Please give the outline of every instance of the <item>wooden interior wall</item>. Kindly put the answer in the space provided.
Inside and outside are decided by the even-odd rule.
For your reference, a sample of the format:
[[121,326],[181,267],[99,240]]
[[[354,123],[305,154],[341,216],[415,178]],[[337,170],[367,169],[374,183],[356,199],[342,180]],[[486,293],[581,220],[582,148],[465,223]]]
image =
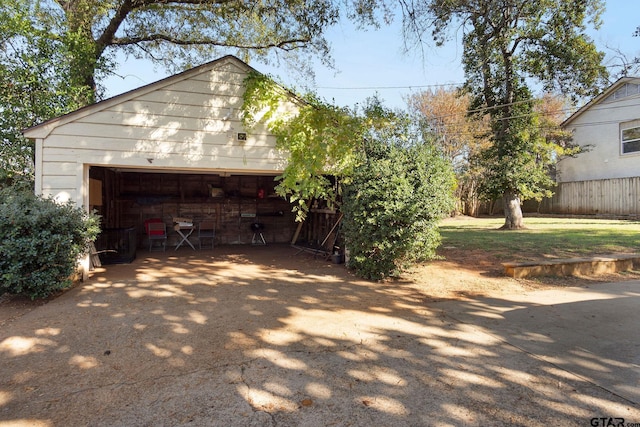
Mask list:
[[[97,212],[103,216],[103,228],[122,228],[137,227],[138,247],[145,247],[147,241],[144,231],[144,221],[151,218],[161,218],[168,227],[168,246],[177,244],[179,236],[173,230],[173,217],[191,217],[196,223],[206,219],[214,220],[216,227],[216,244],[251,244],[253,233],[250,227],[255,221],[264,224],[263,234],[267,243],[288,243],[296,229],[295,217],[288,202],[275,194],[274,176],[233,175],[228,177],[200,174],[118,172],[103,168],[91,168],[91,178],[102,180],[103,186],[103,205]],[[258,197],[262,188],[264,197]]]
[[336,238],[332,235],[337,229],[337,223],[339,216],[335,210],[322,208],[312,208],[307,216],[306,220],[299,237],[298,242],[305,243],[309,246],[331,250]]

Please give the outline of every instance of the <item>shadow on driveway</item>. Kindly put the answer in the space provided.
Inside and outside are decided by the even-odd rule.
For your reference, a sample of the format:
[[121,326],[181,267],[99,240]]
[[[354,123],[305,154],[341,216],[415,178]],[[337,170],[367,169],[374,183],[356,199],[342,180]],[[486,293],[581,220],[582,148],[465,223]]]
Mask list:
[[498,337],[558,368],[569,371],[623,398],[636,405],[640,403],[640,318],[640,281],[627,281],[616,283],[606,283],[587,288],[574,288],[538,291],[523,295],[504,296],[500,299],[490,298],[480,298],[468,303],[448,301],[438,306],[448,316],[472,325],[480,330]]
[[[629,389],[610,387],[634,378],[628,367],[637,368],[637,361],[573,355],[596,370],[609,370],[604,386],[555,360],[544,361],[537,351],[565,339],[559,335],[541,333],[538,325],[530,324],[531,315],[546,319],[551,327],[556,323],[539,303],[501,300],[426,302],[428,298],[407,284],[366,282],[351,276],[343,266],[325,263],[286,246],[222,247],[203,252],[184,251],[148,254],[129,265],[115,265],[94,273],[91,279],[54,300],[4,325],[0,333],[0,425],[218,426],[340,426],[541,425],[585,426],[592,417],[623,417],[629,422],[640,422],[640,412],[633,400],[639,384],[628,383]],[[629,346],[630,357],[637,355],[637,332]],[[623,363],[619,370],[612,369],[612,363]],[[532,340],[538,347],[526,348]]]

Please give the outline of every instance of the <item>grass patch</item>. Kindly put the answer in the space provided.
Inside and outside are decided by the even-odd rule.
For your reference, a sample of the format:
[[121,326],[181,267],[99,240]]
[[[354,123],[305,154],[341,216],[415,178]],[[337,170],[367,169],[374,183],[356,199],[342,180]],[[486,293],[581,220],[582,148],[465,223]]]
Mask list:
[[618,253],[640,253],[640,222],[635,221],[539,217],[525,218],[526,230],[507,231],[497,230],[504,222],[503,218],[465,218],[445,219],[441,224],[442,248],[473,251],[477,250],[488,251],[501,260],[521,261],[548,258],[561,258],[582,257]]

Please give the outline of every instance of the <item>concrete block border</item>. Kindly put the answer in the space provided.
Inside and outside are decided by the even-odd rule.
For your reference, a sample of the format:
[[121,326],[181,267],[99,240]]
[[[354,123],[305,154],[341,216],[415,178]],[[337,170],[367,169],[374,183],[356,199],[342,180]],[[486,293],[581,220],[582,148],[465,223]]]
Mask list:
[[583,275],[595,275],[619,272],[632,270],[636,266],[640,266],[640,254],[617,254],[613,255],[581,258],[557,259],[552,259],[539,261],[517,262],[510,262],[502,263],[506,275],[515,278],[523,278],[539,276],[560,276]]

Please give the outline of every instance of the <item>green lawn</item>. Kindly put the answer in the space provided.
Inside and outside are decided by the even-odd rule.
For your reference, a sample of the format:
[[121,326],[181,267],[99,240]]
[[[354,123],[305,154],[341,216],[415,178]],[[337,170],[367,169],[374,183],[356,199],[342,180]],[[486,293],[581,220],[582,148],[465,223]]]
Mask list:
[[502,217],[482,218],[463,218],[445,219],[441,224],[442,248],[491,251],[498,259],[523,260],[546,258],[565,258],[616,253],[640,253],[640,222],[620,220],[578,219],[539,217],[525,218],[526,230],[512,231],[497,230],[505,222]]

